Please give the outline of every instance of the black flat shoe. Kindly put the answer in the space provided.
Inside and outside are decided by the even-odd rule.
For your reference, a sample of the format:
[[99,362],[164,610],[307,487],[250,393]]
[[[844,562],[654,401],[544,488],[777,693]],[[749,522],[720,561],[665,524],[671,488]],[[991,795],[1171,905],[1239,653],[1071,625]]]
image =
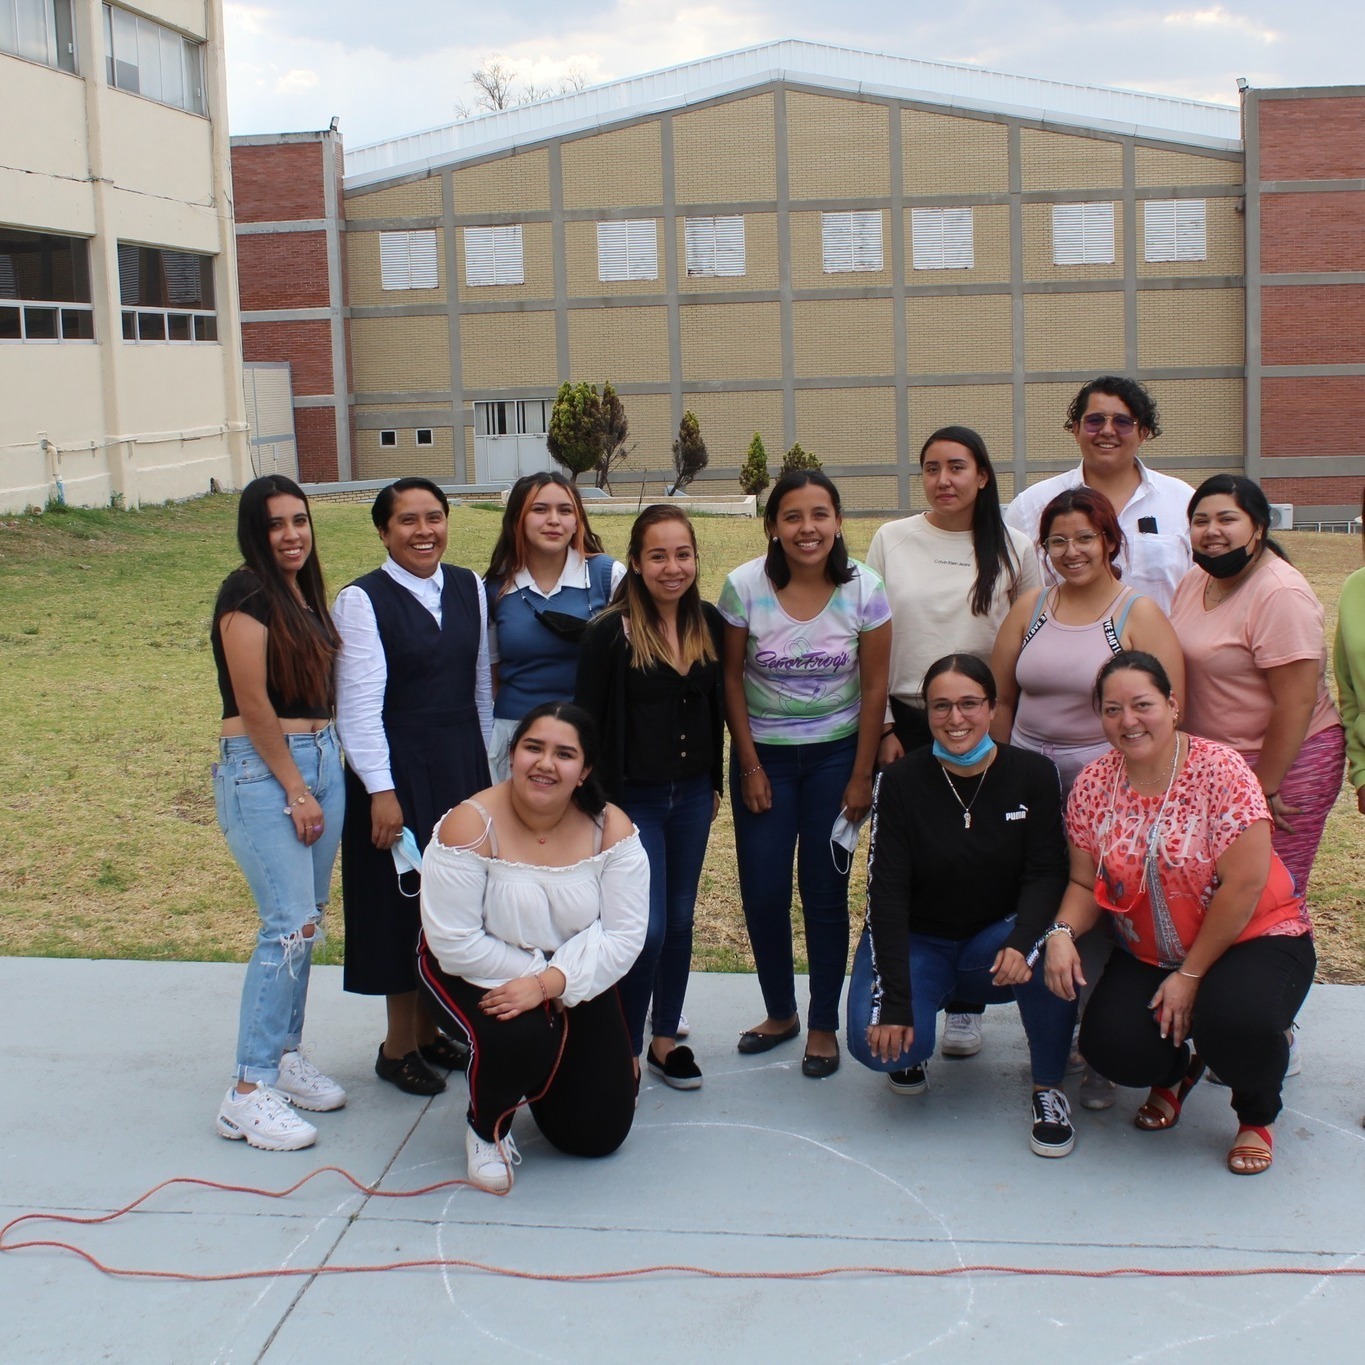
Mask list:
[[764,1053],[784,1042],[797,1037],[800,1032],[800,1023],[799,1018],[785,1030],[775,1033],[758,1032],[753,1030],[742,1032],[737,1043],[737,1050],[742,1054],[750,1055]]
[[414,1050],[398,1060],[385,1057],[381,1043],[375,1066],[376,1073],[380,1078],[393,1084],[406,1093],[426,1097],[442,1094],[446,1088],[446,1080],[435,1073],[426,1065],[418,1051]]
[[661,1061],[656,1058],[651,1047],[646,1054],[646,1061],[649,1071],[671,1087],[682,1090],[695,1090],[702,1086],[702,1073],[690,1048],[686,1046],[677,1046]]
[[470,1061],[470,1050],[467,1044],[439,1032],[433,1041],[419,1046],[418,1050],[423,1060],[432,1066],[441,1068],[447,1071],[466,1071]]
[[817,1055],[808,1053],[804,1056],[801,1066],[802,1074],[807,1077],[817,1079],[825,1078],[835,1073],[840,1065],[840,1056],[837,1050],[832,1056]]

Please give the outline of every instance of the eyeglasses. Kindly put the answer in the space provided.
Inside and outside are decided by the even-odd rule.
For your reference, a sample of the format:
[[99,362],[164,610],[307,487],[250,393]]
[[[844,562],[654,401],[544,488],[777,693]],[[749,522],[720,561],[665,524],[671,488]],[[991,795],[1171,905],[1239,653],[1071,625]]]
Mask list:
[[973,717],[984,707],[989,706],[985,697],[968,697],[957,701],[941,700],[930,703],[927,710],[938,719],[946,719],[955,708],[966,717]]
[[1094,532],[1084,532],[1072,537],[1066,537],[1058,535],[1047,537],[1043,542],[1045,549],[1051,554],[1055,555],[1063,553],[1068,547],[1073,545],[1082,551],[1089,550],[1102,538],[1099,534]]
[[1126,414],[1090,413],[1081,418],[1081,425],[1089,433],[1096,434],[1102,431],[1110,422],[1118,435],[1130,434],[1138,424],[1134,418]]

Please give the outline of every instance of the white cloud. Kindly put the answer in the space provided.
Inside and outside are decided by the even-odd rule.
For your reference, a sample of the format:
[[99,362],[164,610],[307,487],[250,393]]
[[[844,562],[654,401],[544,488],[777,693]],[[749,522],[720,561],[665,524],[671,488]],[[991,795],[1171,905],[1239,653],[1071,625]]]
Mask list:
[[1278,32],[1263,26],[1259,20],[1246,16],[1234,15],[1220,4],[1209,9],[1177,12],[1163,16],[1163,23],[1173,25],[1194,28],[1222,28],[1242,33],[1267,44],[1276,43],[1281,36]]

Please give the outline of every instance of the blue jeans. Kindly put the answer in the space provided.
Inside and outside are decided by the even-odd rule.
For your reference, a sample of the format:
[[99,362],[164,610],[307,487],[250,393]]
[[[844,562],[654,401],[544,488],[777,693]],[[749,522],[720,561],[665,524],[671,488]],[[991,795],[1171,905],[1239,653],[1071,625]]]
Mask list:
[[732,754],[730,781],[740,888],[748,933],[768,1017],[781,1021],[797,1014],[791,921],[794,854],[805,927],[810,983],[809,1029],[836,1032],[849,943],[848,874],[835,866],[830,837],[854,763],[857,735],[834,741],[795,745],[756,744],[756,751],[771,786],[772,807],[755,815],[743,805],[737,758]]
[[[334,727],[330,725],[317,732],[285,735],[294,762],[322,808],[325,832],[309,847],[298,840],[292,819],[284,813],[286,794],[246,736],[221,738],[219,762],[214,765],[215,801],[219,825],[255,899],[260,920],[257,942],[247,967],[240,1012],[235,1075],[242,1081],[273,1085],[278,1077],[280,1055],[299,1046],[313,948],[322,938],[322,910],[328,900],[332,871],[340,839],[344,807],[343,774],[340,749]],[[312,938],[302,932],[309,923],[316,926]]]
[[713,790],[709,776],[703,775],[677,782],[656,784],[626,783],[620,804],[638,828],[649,862],[650,889],[648,930],[639,958],[617,987],[635,1055],[642,1053],[645,1020],[653,997],[653,1034],[663,1037],[675,1037],[690,973],[696,895],[711,826]]
[[1043,1086],[1062,1086],[1077,1012],[1077,1002],[1062,1000],[1046,988],[1041,967],[1036,967],[1029,982],[1014,987],[997,987],[992,983],[990,965],[1015,928],[1015,919],[1010,917],[985,927],[971,938],[960,941],[910,933],[911,998],[914,1036],[909,1050],[891,1062],[883,1062],[870,1051],[866,1035],[872,1012],[873,969],[870,940],[864,932],[855,953],[848,999],[848,1046],[850,1054],[869,1069],[886,1072],[919,1066],[933,1054],[936,1045],[935,1026],[938,1011],[954,998],[985,1004],[1017,1002],[1029,1047],[1033,1084]]

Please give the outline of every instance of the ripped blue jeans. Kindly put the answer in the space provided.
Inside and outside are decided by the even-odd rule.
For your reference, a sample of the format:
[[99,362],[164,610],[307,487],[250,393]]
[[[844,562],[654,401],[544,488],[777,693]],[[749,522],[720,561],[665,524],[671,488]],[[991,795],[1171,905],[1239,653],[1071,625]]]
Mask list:
[[[236,1060],[237,1079],[271,1086],[277,1081],[281,1055],[300,1043],[313,947],[322,941],[322,918],[340,838],[345,799],[340,748],[333,725],[317,732],[286,735],[292,757],[323,810],[324,833],[309,847],[298,840],[292,819],[284,811],[286,794],[246,736],[221,738],[219,760],[214,769],[215,802],[219,825],[256,901],[260,924],[256,945],[247,967],[241,1003]],[[315,926],[311,938],[302,932],[309,923]]]

